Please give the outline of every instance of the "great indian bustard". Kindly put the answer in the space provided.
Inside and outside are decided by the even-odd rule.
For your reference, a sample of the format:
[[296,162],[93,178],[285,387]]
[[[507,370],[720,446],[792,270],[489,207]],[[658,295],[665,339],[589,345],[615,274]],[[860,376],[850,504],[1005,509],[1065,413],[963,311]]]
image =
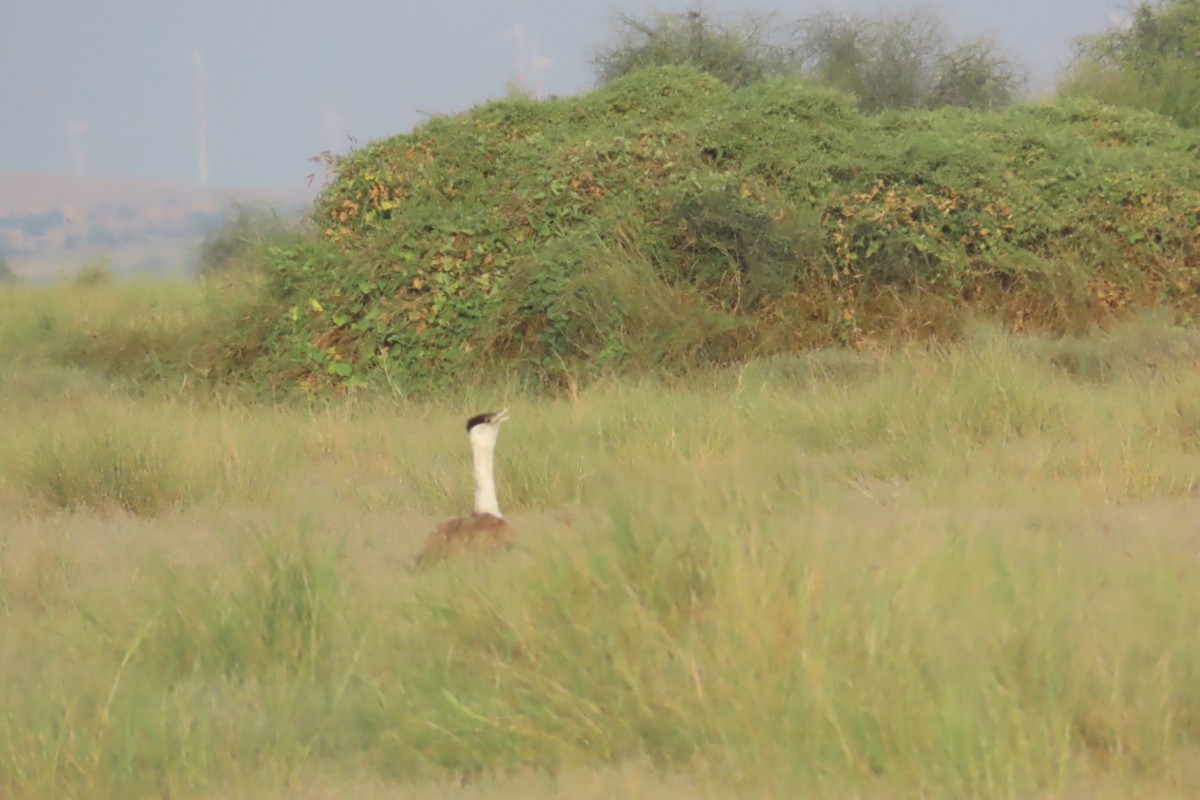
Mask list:
[[484,413],[472,417],[466,422],[473,453],[475,488],[474,514],[451,519],[439,524],[429,535],[414,564],[417,568],[463,552],[483,552],[509,548],[514,544],[515,535],[511,525],[505,520],[498,506],[494,476],[494,450],[501,426],[508,418],[507,409],[494,413]]

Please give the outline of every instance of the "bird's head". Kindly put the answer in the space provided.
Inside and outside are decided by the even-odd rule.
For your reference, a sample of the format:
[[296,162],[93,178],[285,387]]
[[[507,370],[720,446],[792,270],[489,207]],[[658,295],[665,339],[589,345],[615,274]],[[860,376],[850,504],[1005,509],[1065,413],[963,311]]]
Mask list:
[[502,425],[508,418],[507,408],[497,412],[491,412],[479,414],[472,417],[467,421],[467,430],[473,444],[489,446],[494,446]]

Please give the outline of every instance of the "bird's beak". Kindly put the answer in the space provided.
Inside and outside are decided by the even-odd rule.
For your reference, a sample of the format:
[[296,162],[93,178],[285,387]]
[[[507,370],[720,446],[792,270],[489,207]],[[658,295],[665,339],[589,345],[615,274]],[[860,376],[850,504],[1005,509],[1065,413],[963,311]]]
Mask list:
[[509,417],[507,408],[505,408],[493,415],[491,422],[494,424],[501,424],[507,421]]

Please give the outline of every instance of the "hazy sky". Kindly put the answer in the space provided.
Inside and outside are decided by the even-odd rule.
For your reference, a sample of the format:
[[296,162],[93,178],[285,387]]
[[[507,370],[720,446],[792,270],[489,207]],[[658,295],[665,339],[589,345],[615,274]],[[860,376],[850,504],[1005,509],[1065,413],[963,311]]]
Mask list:
[[[869,12],[907,7],[908,3],[871,0],[708,0],[702,3],[661,0],[653,5],[622,0],[218,0],[12,0],[0,15],[0,170],[120,175],[196,183],[205,171],[212,186],[301,188],[314,165],[307,159],[325,149],[345,152],[353,135],[359,142],[408,130],[428,112],[454,112],[503,93],[518,78],[531,90],[568,95],[593,85],[589,57],[597,46],[612,40],[614,10],[633,13],[701,7],[712,16],[743,9],[774,11],[791,20],[822,10]],[[952,32],[961,36],[988,35],[1034,72],[1036,82],[1046,86],[1069,59],[1071,38],[1109,28],[1124,0],[945,0],[937,5]],[[204,77],[205,159],[200,154],[198,79]]]

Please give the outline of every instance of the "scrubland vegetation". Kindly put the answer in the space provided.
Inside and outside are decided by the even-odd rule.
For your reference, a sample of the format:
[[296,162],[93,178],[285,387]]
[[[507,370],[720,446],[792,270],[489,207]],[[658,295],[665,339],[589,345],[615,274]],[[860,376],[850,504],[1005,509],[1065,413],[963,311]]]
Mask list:
[[427,123],[409,134],[371,143],[337,162],[338,175],[315,204],[312,238],[270,252],[267,262],[266,313],[252,330],[239,365],[276,391],[363,387],[389,380],[406,392],[438,391],[465,373],[517,374],[536,387],[560,386],[605,375],[717,366],[834,343],[862,347],[921,336],[954,338],[971,319],[988,318],[1021,330],[1072,333],[1138,308],[1167,307],[1182,318],[1196,315],[1200,136],[1156,115],[1080,100],[987,113],[951,108],[862,114],[850,96],[782,77],[734,89],[705,73],[676,66],[636,71],[588,95],[540,102],[515,97]]
[[[0,446],[0,670],[0,788],[11,797],[474,796],[494,791],[579,796],[1067,797],[1194,796],[1200,731],[1200,564],[1196,563],[1200,427],[1200,335],[1157,317],[1128,323],[1105,335],[1049,340],[974,327],[960,343],[860,353],[840,348],[765,359],[688,378],[600,380],[567,396],[466,392],[438,404],[370,395],[286,405],[248,404],[199,395],[173,380],[123,381],[77,358],[65,325],[35,339],[27,326],[79,306],[76,287],[4,290],[4,341],[31,344],[4,351],[0,396],[7,431]],[[503,401],[514,409],[498,453],[502,503],[523,535],[520,552],[411,575],[406,566],[433,522],[470,506],[469,466],[460,418]],[[89,302],[130,344],[176,333],[206,312],[200,291],[169,286],[95,286]]]
[[1063,94],[1092,97],[1118,106],[1151,109],[1188,128],[1200,127],[1200,80],[1196,68],[1197,55],[1200,51],[1200,4],[1195,0],[1162,0],[1156,3],[1140,3],[1132,9],[1128,23],[1098,35],[1083,38],[1077,42],[1077,57],[1062,87]]
[[[115,283],[105,277],[0,289],[0,798],[480,797],[1185,798],[1200,794],[1200,363],[1197,138],[1176,120],[1078,98],[993,112],[931,105],[864,115],[861,100],[771,69],[742,85],[694,65],[633,68],[576,99],[497,101],[340,158],[305,231],[246,210],[206,244],[203,283]],[[503,404],[513,411],[497,449],[500,502],[522,536],[517,551],[411,573],[407,567],[434,522],[470,508],[471,475],[462,419]]]

